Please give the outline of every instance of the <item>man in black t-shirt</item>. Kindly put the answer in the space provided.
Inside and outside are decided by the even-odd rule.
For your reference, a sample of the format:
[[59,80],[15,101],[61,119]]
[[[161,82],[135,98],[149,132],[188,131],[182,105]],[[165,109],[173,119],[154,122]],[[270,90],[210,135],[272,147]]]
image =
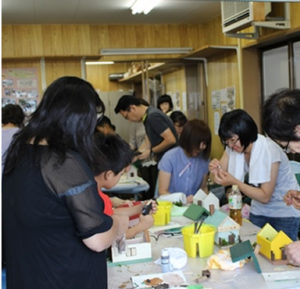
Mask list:
[[161,111],[151,106],[147,107],[147,106],[141,103],[140,99],[130,95],[123,95],[119,100],[115,108],[115,113],[119,113],[126,119],[133,122],[143,122],[145,127],[146,133],[147,135],[146,142],[148,149],[144,151],[140,156],[139,154],[139,159],[146,159],[152,151],[155,155],[158,162],[161,159],[164,153],[171,148],[177,145],[177,134],[171,119]]

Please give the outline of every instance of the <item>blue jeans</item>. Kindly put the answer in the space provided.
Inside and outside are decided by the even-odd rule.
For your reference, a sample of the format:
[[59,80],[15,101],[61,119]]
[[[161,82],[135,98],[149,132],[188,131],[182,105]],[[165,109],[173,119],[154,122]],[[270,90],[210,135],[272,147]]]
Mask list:
[[260,215],[255,215],[250,213],[250,221],[254,224],[260,227],[262,227],[267,223],[269,223],[275,230],[279,232],[281,230],[286,234],[295,242],[298,238],[298,234],[300,222],[300,218],[294,217],[268,217]]

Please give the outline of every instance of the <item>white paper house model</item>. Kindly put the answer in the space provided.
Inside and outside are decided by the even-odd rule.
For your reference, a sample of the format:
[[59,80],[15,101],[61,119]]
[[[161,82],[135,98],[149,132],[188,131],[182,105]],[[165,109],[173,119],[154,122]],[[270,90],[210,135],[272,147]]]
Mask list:
[[197,205],[201,205],[203,207],[208,211],[210,211],[209,207],[210,205],[214,205],[215,210],[218,210],[219,208],[219,199],[211,192],[208,193],[210,194],[206,194],[202,189],[199,189],[193,198],[193,203]]
[[124,251],[120,252],[116,245],[114,243],[111,248],[112,256],[112,263],[117,264],[126,264],[142,262],[151,261],[152,259],[152,255],[151,244],[149,234],[147,230],[142,233],[140,233],[131,239],[127,239],[125,245]]

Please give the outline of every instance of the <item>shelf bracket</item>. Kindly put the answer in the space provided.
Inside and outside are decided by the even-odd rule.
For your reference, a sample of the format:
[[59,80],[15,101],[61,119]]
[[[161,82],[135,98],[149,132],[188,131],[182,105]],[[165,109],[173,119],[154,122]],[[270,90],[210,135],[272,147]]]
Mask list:
[[225,36],[230,37],[245,39],[258,39],[259,37],[259,31],[258,26],[254,26],[254,32],[243,32],[229,33],[225,33]]

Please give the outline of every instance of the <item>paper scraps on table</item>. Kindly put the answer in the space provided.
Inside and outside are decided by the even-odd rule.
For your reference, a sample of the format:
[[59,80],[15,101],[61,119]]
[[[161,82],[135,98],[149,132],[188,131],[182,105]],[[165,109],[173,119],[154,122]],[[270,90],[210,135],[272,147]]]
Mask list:
[[131,278],[133,287],[141,289],[142,288],[154,288],[157,286],[165,284],[169,286],[165,288],[179,287],[181,285],[186,284],[186,280],[184,275],[182,271],[173,271],[175,272],[161,273],[145,275],[133,276]]
[[246,262],[246,260],[242,260],[234,263],[232,262],[229,250],[225,250],[221,249],[223,250],[219,250],[217,254],[212,255],[207,261],[209,269],[219,269],[229,271],[234,270],[238,268],[242,268]]

